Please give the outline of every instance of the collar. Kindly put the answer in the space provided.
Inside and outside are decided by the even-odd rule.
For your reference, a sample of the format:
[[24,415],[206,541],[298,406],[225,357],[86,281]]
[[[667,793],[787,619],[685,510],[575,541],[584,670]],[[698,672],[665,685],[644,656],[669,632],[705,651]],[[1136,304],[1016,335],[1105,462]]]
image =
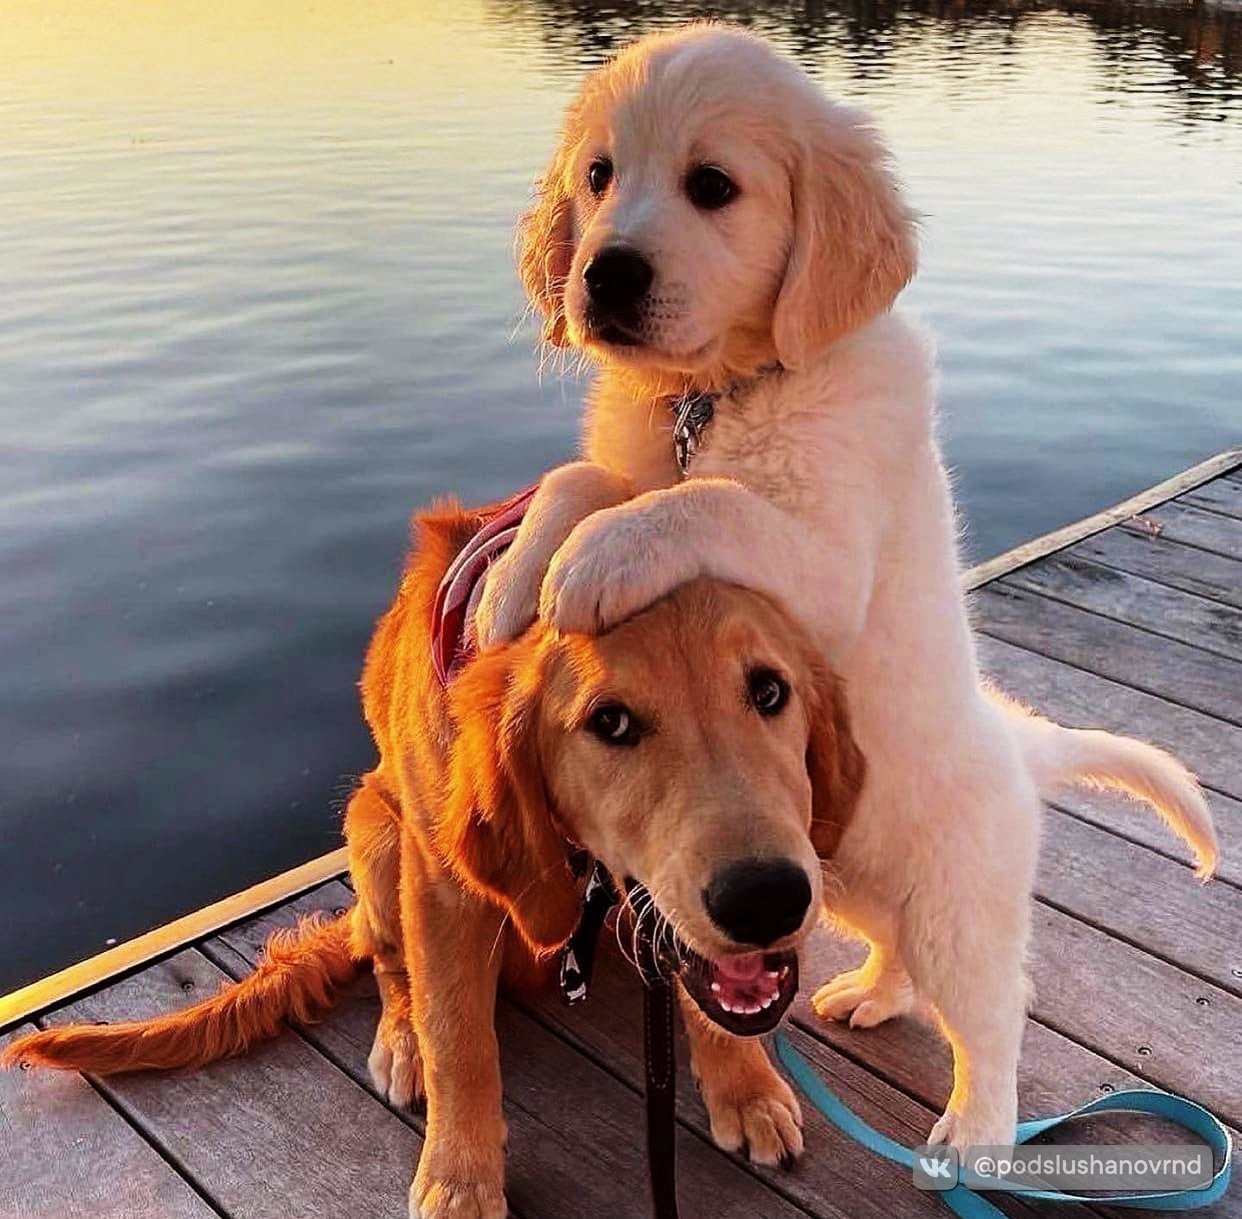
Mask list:
[[691,463],[701,446],[703,437],[714,418],[717,403],[751,391],[760,381],[783,371],[782,365],[777,362],[761,368],[752,376],[735,378],[719,390],[708,391],[691,388],[679,395],[664,399],[673,417],[672,431],[675,457],[683,477],[688,477]]

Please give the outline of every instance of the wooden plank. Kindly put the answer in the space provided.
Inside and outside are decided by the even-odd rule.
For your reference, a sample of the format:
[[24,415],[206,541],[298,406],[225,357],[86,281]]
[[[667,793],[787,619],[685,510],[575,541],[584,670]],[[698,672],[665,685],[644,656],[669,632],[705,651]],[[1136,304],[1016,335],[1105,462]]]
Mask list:
[[1175,753],[1212,789],[1242,799],[1242,730],[1205,715],[1019,647],[984,636],[977,641],[982,665],[1001,687],[1043,713],[1071,726],[1103,728],[1140,737]]
[[1242,559],[1242,530],[1237,521],[1191,506],[1178,503],[1168,503],[1142,514],[1140,518],[1122,523],[1122,528],[1147,532],[1154,526],[1159,528],[1160,536],[1196,547],[1232,559]]
[[1242,521],[1242,483],[1227,477],[1221,477],[1203,485],[1179,497],[1179,502],[1195,507],[1210,510]]
[[[21,1069],[0,1072],[0,1215],[24,1219],[98,1219],[102,1216],[158,1216],[162,1219],[213,1219],[216,1213],[175,1170],[81,1077],[75,1074]],[[34,1031],[34,1025],[25,1025],[0,1040],[1,1049],[18,1034]]]
[[1063,554],[1085,559],[1148,578],[1173,588],[1178,588],[1237,608],[1242,606],[1242,563],[1179,543],[1167,538],[1125,529],[1111,529],[1066,550]]
[[0,997],[0,1029],[38,1013],[88,989],[153,960],[267,906],[273,905],[345,871],[348,866],[346,849],[340,848],[168,923],[149,932]]
[[1222,452],[1110,508],[1025,543],[971,568],[962,575],[967,589],[977,588],[1001,575],[1102,531],[1137,514],[1143,513],[1187,491],[1242,465],[1242,447]]
[[[106,1077],[97,1086],[232,1219],[287,1219],[291,1215],[363,1215],[395,1219],[407,1214],[407,1191],[420,1144],[417,1134],[296,1035],[290,1034],[241,1058],[217,1063],[195,1072],[147,1073]],[[189,999],[215,990],[226,976],[197,951],[189,950],[50,1015],[49,1023],[145,1018],[184,1005]],[[122,1219],[139,1212],[111,1208],[99,1213]]]
[[1062,552],[1015,572],[1001,580],[1002,586],[1012,586],[1126,623],[1232,660],[1242,661],[1242,610],[1170,587],[1166,585]]
[[[509,1137],[508,1194],[514,1212],[542,1219],[578,1219],[583,1213],[641,1217],[648,1215],[643,1117],[640,1096],[511,1005],[502,1001],[498,1013]],[[749,1217],[758,1214],[791,1219],[803,1213],[767,1188],[758,1178],[687,1129],[679,1133],[679,1184],[685,1215]],[[366,983],[325,1021],[306,1029],[303,1034],[359,1082],[371,1087],[365,1064],[380,1011],[373,985]],[[352,902],[353,895],[341,884],[329,884],[284,907],[226,931],[204,949],[239,971],[252,967],[272,931],[292,925],[298,916],[318,910],[333,912]],[[407,1120],[422,1130],[422,1115],[414,1113]]]
[[1182,1093],[1210,1108],[1235,1127],[1242,1123],[1242,1092],[1237,1081],[1237,1047],[1242,1044],[1242,1000],[1054,909],[1037,903],[1031,973],[1035,988],[1034,1016],[1045,1023],[1161,1087]]
[[980,632],[1123,683],[1173,702],[1217,717],[1233,725],[1242,724],[1242,663],[1228,660],[1008,585],[1005,581],[972,594],[972,609]]
[[1039,896],[1055,906],[1237,994],[1242,994],[1242,893],[1221,883],[1200,885],[1188,869],[1153,852],[1052,809],[1046,819],[1037,886]]

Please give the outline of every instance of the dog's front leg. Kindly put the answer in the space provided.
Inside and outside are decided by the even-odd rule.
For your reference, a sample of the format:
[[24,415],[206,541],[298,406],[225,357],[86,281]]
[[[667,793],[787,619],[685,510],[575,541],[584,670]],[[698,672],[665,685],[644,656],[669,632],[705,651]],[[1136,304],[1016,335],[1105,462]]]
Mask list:
[[502,915],[496,907],[469,893],[406,833],[402,853],[402,922],[412,985],[413,1015],[422,1056],[427,1099],[427,1123],[423,1151],[409,1196],[412,1219],[504,1219],[507,1209],[504,1193],[504,1149],[506,1140],[495,1016],[496,987],[502,955]]
[[483,592],[474,617],[477,646],[484,648],[518,638],[534,621],[538,612],[540,587],[551,558],[578,524],[594,512],[622,503],[632,495],[631,483],[621,476],[592,462],[577,462],[557,468],[544,477],[525,514],[514,541],[506,553],[489,567]]
[[381,1003],[381,1014],[368,1064],[374,1085],[394,1105],[405,1109],[424,1096],[421,1059],[412,1020],[410,984],[400,918],[400,870],[401,836],[400,814],[380,775],[368,774],[349,802],[344,823],[357,904],[353,927],[353,948],[359,958],[370,956]]
[[788,1166],[803,1151],[802,1114],[791,1088],[776,1070],[759,1040],[737,1037],[712,1024],[679,986],[679,994],[691,1049],[691,1066],[709,1116],[712,1137],[724,1151],[743,1151],[753,1163]]

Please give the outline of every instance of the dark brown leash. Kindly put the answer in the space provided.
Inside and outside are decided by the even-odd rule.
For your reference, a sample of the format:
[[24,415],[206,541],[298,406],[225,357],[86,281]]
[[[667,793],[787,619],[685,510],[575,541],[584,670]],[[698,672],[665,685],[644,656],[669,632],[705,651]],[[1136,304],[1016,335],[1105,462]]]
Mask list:
[[[667,970],[663,968],[646,927],[640,922],[635,939],[638,952],[637,963],[644,987],[644,1038],[646,1135],[653,1219],[678,1219],[676,1191],[676,1056],[674,1030],[674,986]],[[609,912],[620,898],[605,868],[581,851],[571,855],[571,865],[577,875],[588,875],[578,927],[562,951],[559,983],[563,1000],[571,1005],[584,1001],[588,994],[599,936]]]
[[658,981],[645,983],[644,998],[645,1091],[648,1165],[654,1219],[678,1219],[676,1188],[676,1059],[674,1033],[674,998],[672,984],[662,976]]

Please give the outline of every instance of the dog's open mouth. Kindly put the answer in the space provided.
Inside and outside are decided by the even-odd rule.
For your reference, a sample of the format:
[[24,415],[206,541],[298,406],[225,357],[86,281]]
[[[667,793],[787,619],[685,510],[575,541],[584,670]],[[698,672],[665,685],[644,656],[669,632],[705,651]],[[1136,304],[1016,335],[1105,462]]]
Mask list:
[[707,1018],[727,1032],[746,1037],[760,1036],[775,1028],[793,1001],[799,986],[799,962],[796,950],[738,952],[709,959],[690,947],[676,932],[674,922],[662,914],[644,886],[632,878],[626,878],[627,906],[634,920],[634,963],[644,975],[677,975],[690,996]]
[[774,1029],[795,997],[798,987],[798,957],[795,951],[742,953],[710,961],[685,949],[680,977],[688,992],[706,1016],[728,1032],[741,1036],[759,1036]]

